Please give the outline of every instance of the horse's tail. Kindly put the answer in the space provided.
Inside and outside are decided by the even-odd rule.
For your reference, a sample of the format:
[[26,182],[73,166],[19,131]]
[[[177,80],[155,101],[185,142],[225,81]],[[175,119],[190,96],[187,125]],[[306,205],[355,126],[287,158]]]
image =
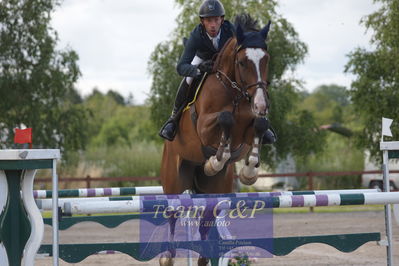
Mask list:
[[258,24],[258,20],[257,20],[253,18],[248,14],[246,13],[235,15],[234,24],[236,28],[239,24],[241,28],[242,28],[244,32],[251,32],[256,31],[256,32],[260,31],[259,25]]

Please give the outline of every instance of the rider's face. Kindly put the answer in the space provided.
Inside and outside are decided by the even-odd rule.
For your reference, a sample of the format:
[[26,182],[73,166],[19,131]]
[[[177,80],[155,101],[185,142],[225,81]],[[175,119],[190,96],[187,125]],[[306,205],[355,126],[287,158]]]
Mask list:
[[201,18],[201,21],[206,30],[207,33],[212,37],[216,37],[220,29],[221,25],[223,22],[223,17],[207,17],[205,18]]

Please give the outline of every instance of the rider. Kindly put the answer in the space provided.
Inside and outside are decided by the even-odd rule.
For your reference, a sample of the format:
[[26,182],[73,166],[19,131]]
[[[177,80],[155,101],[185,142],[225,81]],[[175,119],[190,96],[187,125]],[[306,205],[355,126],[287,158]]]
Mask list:
[[[219,52],[229,38],[235,36],[235,30],[233,24],[224,19],[225,13],[222,3],[217,0],[205,0],[200,7],[199,12],[200,24],[195,27],[185,45],[184,51],[177,65],[177,71],[179,75],[185,77],[180,84],[176,96],[173,110],[171,116],[160,130],[159,135],[167,140],[172,141],[176,135],[178,121],[180,117],[180,112],[186,102],[189,88],[194,78],[201,76],[205,73],[211,73],[213,68],[213,63],[212,59],[215,54]],[[265,134],[262,143],[271,144],[276,141],[276,136],[270,129]]]

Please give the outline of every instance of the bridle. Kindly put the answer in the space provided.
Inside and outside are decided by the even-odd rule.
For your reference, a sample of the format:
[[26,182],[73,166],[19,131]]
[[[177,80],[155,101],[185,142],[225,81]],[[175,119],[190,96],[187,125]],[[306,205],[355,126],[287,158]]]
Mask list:
[[[239,92],[239,93],[232,97],[233,99],[233,114],[234,114],[241,100],[245,98],[250,104],[252,97],[248,92],[249,89],[255,86],[262,89],[265,93],[268,100],[269,98],[268,87],[271,83],[267,81],[261,81],[251,84],[247,85],[244,87],[240,86],[237,82],[232,80],[222,71],[218,69],[216,71],[216,76],[217,78],[227,90],[233,89]],[[237,46],[235,49],[234,59],[236,67],[238,64],[237,60],[237,56],[238,52],[243,48],[241,46]],[[240,83],[242,84],[244,83],[240,74]],[[221,78],[224,77],[227,81],[227,83]]]

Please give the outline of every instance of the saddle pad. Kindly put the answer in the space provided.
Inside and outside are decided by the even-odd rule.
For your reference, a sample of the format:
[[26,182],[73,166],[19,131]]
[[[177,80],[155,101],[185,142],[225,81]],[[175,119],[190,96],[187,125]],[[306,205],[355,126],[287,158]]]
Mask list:
[[197,99],[197,97],[207,76],[207,73],[205,73],[201,78],[201,79],[195,91],[194,97],[193,98],[187,105],[183,110],[183,112],[191,108],[189,107],[194,104]]

